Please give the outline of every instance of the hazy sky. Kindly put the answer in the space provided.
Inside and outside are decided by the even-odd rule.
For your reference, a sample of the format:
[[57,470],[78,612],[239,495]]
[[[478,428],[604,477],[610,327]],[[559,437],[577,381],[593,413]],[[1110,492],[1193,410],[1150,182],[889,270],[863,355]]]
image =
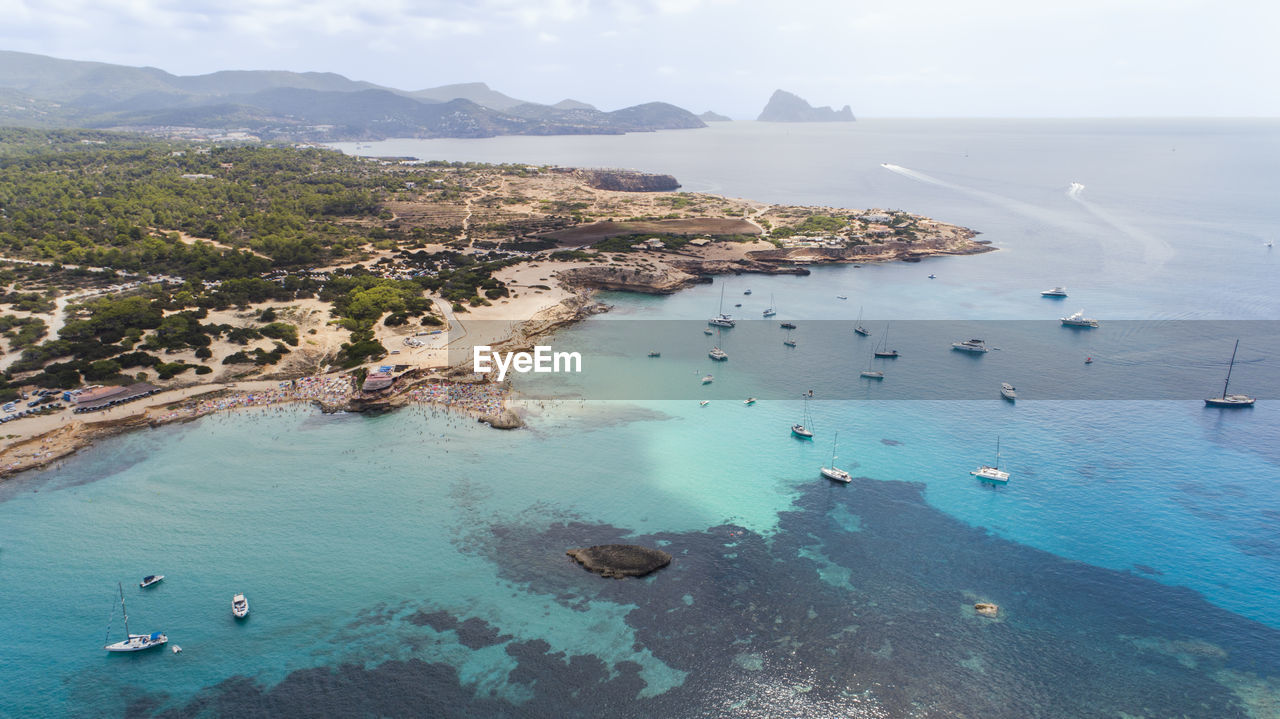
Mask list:
[[159,68],[178,74],[199,74],[224,69],[277,69],[331,72],[409,90],[476,79],[515,97],[546,103],[570,97],[610,109],[652,100],[667,100],[697,112],[711,109],[743,119],[754,118],[774,88],[790,89],[816,105],[851,105],[858,116],[1280,116],[1280,2],[1184,0],[635,0],[377,0],[0,0],[0,49]]

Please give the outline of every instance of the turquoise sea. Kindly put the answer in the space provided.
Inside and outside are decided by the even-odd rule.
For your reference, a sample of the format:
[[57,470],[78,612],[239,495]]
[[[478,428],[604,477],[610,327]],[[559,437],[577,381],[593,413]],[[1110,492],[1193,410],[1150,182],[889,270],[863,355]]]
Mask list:
[[[908,209],[979,230],[1000,252],[907,264],[816,269],[809,277],[732,276],[667,297],[603,294],[614,309],[556,335],[556,347],[588,348],[584,375],[566,383],[517,379],[526,390],[584,388],[585,401],[528,401],[528,428],[501,434],[468,419],[420,408],[370,418],[291,407],[226,414],[115,438],[50,468],[0,483],[0,603],[9,609],[0,641],[0,716],[234,716],[1277,717],[1280,698],[1280,431],[1274,251],[1263,244],[1280,232],[1280,121],[901,121],[877,120],[846,126],[717,125],[707,130],[622,136],[378,142],[361,154],[629,167],[675,174],[686,188],[789,203]],[[722,337],[734,359],[712,368],[700,330],[724,287],[742,315],[756,317],[769,298],[800,325],[795,356],[762,327],[739,326]],[[606,581],[573,565],[565,549],[616,541],[659,545],[675,557],[671,566],[644,580]],[[830,379],[824,366],[855,376],[867,360],[865,345],[825,327],[848,327],[861,312],[879,336],[889,320],[904,349],[879,388]],[[112,656],[101,651],[119,580],[124,582],[133,631],[162,630],[185,651]],[[1031,329],[1081,307],[1104,323],[1090,335],[1053,333],[1071,360],[1046,370],[1017,353]],[[1078,358],[1101,349],[1093,369],[1122,380],[1164,367],[1155,342],[1201,326],[1204,339],[1170,349],[1165,392],[1098,392]],[[1231,386],[1261,397],[1251,411],[1206,410],[1237,332],[1242,344]],[[1020,386],[1017,406],[974,392],[950,400],[942,385],[973,375]],[[945,349],[973,325],[1007,348],[975,360]],[[1010,485],[992,489],[967,473],[990,458],[998,435]],[[671,392],[608,392],[602,381],[649,373]],[[788,435],[806,408],[798,395],[816,384],[812,443]],[[839,434],[838,462],[857,478],[846,487],[817,476]],[[648,361],[625,342],[646,322],[664,357]],[[234,592],[247,593],[253,616],[236,624],[227,607]],[[977,600],[1001,605],[996,620],[974,615]],[[1039,290],[1068,285],[1065,303],[1040,299]],[[137,579],[155,571],[167,580],[143,592]]]

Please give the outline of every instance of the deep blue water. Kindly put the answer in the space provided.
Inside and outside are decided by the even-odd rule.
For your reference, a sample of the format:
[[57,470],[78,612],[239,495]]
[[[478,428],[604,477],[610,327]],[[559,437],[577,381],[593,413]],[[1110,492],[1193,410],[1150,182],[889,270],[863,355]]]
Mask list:
[[[529,405],[529,428],[500,434],[465,419],[418,409],[370,418],[291,408],[222,415],[114,439],[62,463],[0,484],[0,602],[11,609],[0,640],[0,715],[497,716],[1266,716],[1280,696],[1280,416],[1276,406],[1274,256],[1263,244],[1280,222],[1276,122],[876,122],[840,127],[719,126],[707,131],[626,136],[383,143],[363,152],[443,158],[624,166],[673,173],[689,188],[779,202],[898,207],[977,228],[1002,251],[914,264],[817,269],[812,276],[727,278],[750,315],[769,298],[800,323],[798,355],[785,356],[772,327],[736,327],[724,340],[734,359],[712,368],[699,327],[718,302],[721,280],[668,297],[602,296],[615,310],[558,334],[553,345],[591,348],[598,368],[568,382],[520,384],[606,396],[600,377],[645,378],[672,393]],[[607,581],[576,568],[563,551],[614,540],[658,545],[676,557],[672,565],[646,580]],[[117,581],[125,581],[133,630],[164,629],[185,652],[111,657],[100,651]],[[867,360],[864,345],[840,330],[860,313],[893,332],[903,353],[876,390],[851,380]],[[1243,340],[1232,386],[1265,398],[1245,412],[1207,410],[1199,399],[1218,391],[1231,336]],[[1102,399],[1078,356],[1096,351],[1098,376],[1137,380],[1152,371],[1172,394]],[[977,359],[947,351],[963,323],[979,323],[1003,349]],[[997,435],[1011,483],[993,490],[967,473],[990,458]],[[1055,318],[1082,305],[1104,324],[1082,336],[1053,326]],[[805,407],[794,397],[817,384],[811,443],[788,436]],[[845,487],[818,478],[839,433],[838,462],[858,478]],[[254,615],[237,625],[226,607],[234,592],[248,593]],[[1007,378],[1027,399],[971,398]],[[1040,299],[1039,290],[1064,283],[1072,292],[1065,305]],[[999,619],[974,616],[974,601],[998,602]],[[1074,382],[1090,392],[1061,401],[1052,391]],[[155,571],[169,578],[145,593],[135,581]],[[937,400],[949,376],[968,393]],[[663,358],[650,361],[636,350],[661,340]]]

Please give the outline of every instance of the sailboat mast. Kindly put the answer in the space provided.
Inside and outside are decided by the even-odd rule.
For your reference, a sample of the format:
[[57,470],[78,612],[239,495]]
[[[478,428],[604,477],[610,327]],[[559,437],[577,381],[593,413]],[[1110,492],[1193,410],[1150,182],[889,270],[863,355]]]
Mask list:
[[126,639],[128,639],[130,634],[128,626],[127,605],[126,607],[122,588],[122,583],[118,582],[118,587],[120,595]]
[[995,459],[995,467],[997,470],[999,465],[1000,451],[1000,440],[998,435],[997,439],[997,443]]
[[1229,369],[1224,384],[1224,388],[1222,396],[1225,399],[1230,378],[1234,363],[1234,359],[1238,350],[1239,341],[1237,338],[1229,366]]
[[836,457],[836,453],[838,441],[838,431],[833,438],[833,447],[831,463],[831,466],[834,470],[835,466],[834,461]]

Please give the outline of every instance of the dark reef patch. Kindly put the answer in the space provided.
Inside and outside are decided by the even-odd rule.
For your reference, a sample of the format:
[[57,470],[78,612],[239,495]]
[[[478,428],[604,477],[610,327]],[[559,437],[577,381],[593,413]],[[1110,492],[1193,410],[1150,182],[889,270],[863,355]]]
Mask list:
[[890,446],[901,446],[902,442],[892,439],[887,438],[883,438],[880,440],[883,445]]
[[[624,619],[641,647],[686,676],[682,685],[655,697],[641,697],[641,667],[628,661],[609,666],[598,657],[552,652],[549,642],[512,640],[485,622],[427,609],[411,614],[401,626],[457,630],[460,641],[471,647],[499,645],[519,663],[505,678],[531,698],[519,704],[479,695],[447,664],[434,663],[433,643],[387,634],[387,640],[411,643],[423,659],[296,671],[271,688],[237,677],[209,689],[173,716],[198,714],[248,716],[630,717],[903,716],[1005,719],[1134,715],[1245,719],[1247,714],[1236,694],[1214,678],[1222,669],[1274,678],[1280,674],[1280,632],[1211,605],[1191,590],[1167,586],[1132,572],[1100,569],[1011,542],[942,514],[924,503],[919,485],[855,478],[851,486],[805,485],[791,510],[780,515],[778,531],[767,537],[731,524],[697,532],[630,535],[626,529],[580,522],[534,527],[507,525],[468,540],[468,549],[490,557],[505,579],[578,611],[594,600],[634,607]],[[561,555],[562,550],[585,543],[634,542],[677,549],[671,567],[641,582],[600,582]],[[982,601],[1001,606],[996,618],[978,617],[972,607]],[[841,528],[850,513],[859,517],[860,532]]]

